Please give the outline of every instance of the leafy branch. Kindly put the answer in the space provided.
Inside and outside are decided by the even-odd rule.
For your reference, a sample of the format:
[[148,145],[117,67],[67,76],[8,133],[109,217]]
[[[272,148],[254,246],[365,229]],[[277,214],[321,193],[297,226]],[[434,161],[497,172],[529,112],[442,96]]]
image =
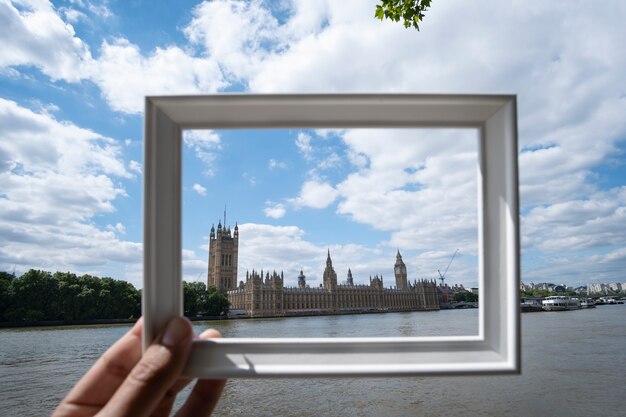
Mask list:
[[395,22],[399,22],[402,19],[404,27],[407,28],[413,27],[419,31],[419,24],[423,19],[425,15],[424,14],[431,4],[431,0],[382,0],[382,3],[376,6],[375,17],[382,21],[384,18],[389,19]]

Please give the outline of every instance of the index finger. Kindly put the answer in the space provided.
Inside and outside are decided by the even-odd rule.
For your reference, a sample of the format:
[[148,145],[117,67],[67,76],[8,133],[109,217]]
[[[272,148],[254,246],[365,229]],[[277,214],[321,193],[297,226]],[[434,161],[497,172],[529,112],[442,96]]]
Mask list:
[[125,379],[131,370],[140,359],[142,354],[141,347],[142,319],[140,318],[134,326],[127,333],[105,352],[64,399],[55,412],[54,416],[63,415],[62,410],[68,408],[74,409],[78,408],[87,411],[91,408],[93,414],[97,413],[101,407],[105,405]]

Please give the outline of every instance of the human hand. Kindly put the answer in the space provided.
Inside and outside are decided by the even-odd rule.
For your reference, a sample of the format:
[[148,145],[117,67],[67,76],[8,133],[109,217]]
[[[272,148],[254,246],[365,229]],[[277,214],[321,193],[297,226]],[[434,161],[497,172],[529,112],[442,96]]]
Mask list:
[[[171,320],[164,330],[142,356],[141,345],[142,319],[138,321],[132,329],[107,350],[63,400],[54,412],[53,417],[120,416],[142,417],[147,416],[168,416],[173,406],[176,396],[191,380],[180,377],[191,350],[193,331],[189,321],[181,316]],[[218,401],[226,381],[222,380],[198,380],[186,401],[176,416],[181,417],[210,415]],[[200,338],[220,338],[220,333],[212,328],[200,334]]]

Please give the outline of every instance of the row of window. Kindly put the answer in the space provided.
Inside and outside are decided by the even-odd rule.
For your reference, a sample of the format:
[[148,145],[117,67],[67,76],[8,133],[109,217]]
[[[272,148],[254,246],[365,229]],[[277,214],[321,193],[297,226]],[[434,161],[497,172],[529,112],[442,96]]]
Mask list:
[[[332,307],[330,302],[327,300],[317,301],[313,300],[308,302],[286,302],[285,305],[286,309],[327,309]],[[376,302],[340,302],[337,304],[343,308],[363,308],[376,307],[381,306]],[[384,306],[391,307],[411,308],[415,306],[415,303],[408,302],[402,303],[393,302],[391,303],[382,303]],[[274,304],[273,302],[256,301],[254,304],[256,309],[265,308],[271,308],[270,306]],[[242,302],[244,303],[233,302],[233,308],[249,308],[250,303]],[[281,304],[278,301],[275,305],[278,310]]]
[[221,257],[221,266],[232,266],[232,255],[226,254],[222,254]]

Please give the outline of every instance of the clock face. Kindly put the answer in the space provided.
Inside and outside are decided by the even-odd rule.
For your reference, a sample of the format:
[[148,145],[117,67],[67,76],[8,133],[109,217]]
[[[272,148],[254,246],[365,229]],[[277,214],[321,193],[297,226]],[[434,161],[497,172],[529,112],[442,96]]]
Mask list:
[[402,272],[402,268],[400,266],[396,266],[398,267],[395,267],[395,271],[396,273],[400,273]]

